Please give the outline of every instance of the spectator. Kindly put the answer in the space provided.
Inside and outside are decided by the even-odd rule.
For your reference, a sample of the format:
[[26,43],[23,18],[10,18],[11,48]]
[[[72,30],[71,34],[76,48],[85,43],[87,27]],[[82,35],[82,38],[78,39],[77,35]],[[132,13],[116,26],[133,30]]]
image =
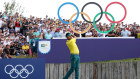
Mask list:
[[118,28],[115,33],[115,37],[121,37],[121,32]]
[[32,39],[32,34],[33,36],[34,30],[32,29],[30,29],[29,36],[30,39]]
[[3,51],[3,55],[4,53],[3,57],[6,58],[12,58],[12,56],[10,54],[10,45],[6,45],[6,46]]
[[2,59],[3,49],[2,44],[0,44],[0,59]]
[[54,37],[56,37],[60,38],[61,37],[60,32],[60,31],[61,30],[57,29],[54,35]]
[[34,54],[36,57],[37,55],[37,43],[38,37],[37,39],[35,35],[34,34],[31,40],[30,38],[30,46],[32,54],[32,58]]
[[16,51],[14,42],[12,42],[10,48],[10,55],[16,55]]
[[10,35],[10,39],[13,40],[15,39],[15,37],[14,33],[11,33]]
[[12,26],[9,32],[11,33],[15,33],[15,31],[13,27]]
[[1,18],[0,19],[0,28],[2,31],[3,26],[2,28],[4,22],[3,22]]
[[50,30],[47,31],[49,32],[45,34],[45,39],[52,39],[52,35],[50,34]]
[[54,34],[55,32],[53,27],[50,27],[50,33],[54,38]]
[[122,37],[129,37],[131,34],[131,32],[127,30],[125,29],[127,28],[123,28],[123,30],[121,32]]
[[115,33],[113,29],[112,31],[107,34],[106,36],[111,37],[115,37]]
[[7,46],[5,45],[10,45],[11,41],[7,38],[4,42],[3,44],[5,48]]
[[99,37],[99,36],[96,30],[94,29],[93,33],[93,37]]
[[[77,37],[80,37],[80,34],[75,33],[73,34]],[[77,32],[79,29],[76,29]]]
[[16,32],[20,32],[20,24],[19,19],[16,19],[15,26],[15,30]]
[[66,33],[67,33],[65,29],[64,28],[62,35],[61,33],[61,37],[65,37]]
[[0,30],[0,35],[3,35],[1,28]]
[[39,30],[38,32],[36,28],[35,31],[33,34],[33,35],[38,36],[40,35]]
[[22,47],[23,52],[27,55],[27,53],[29,57],[29,47],[26,43],[26,41]]
[[9,31],[7,30],[5,31],[4,32],[4,36],[8,36],[9,35]]
[[92,32],[91,34],[90,30],[86,33],[86,37],[91,37],[92,36]]
[[[85,33],[81,34],[82,37],[87,37],[85,35],[87,34]],[[81,31],[84,31],[84,28],[81,28]]]
[[3,27],[3,32],[4,32],[8,31],[9,34],[9,29],[7,26],[4,28]]

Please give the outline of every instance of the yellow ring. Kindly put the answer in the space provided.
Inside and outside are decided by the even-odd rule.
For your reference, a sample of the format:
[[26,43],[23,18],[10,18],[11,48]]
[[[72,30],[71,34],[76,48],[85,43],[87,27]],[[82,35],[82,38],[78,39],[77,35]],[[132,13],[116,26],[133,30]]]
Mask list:
[[[91,28],[91,24],[89,22],[89,25],[87,29],[81,32],[76,31],[72,26],[71,22],[73,17],[78,14],[76,13],[72,15],[69,21],[71,30],[74,32],[78,34],[82,34],[86,32]],[[91,23],[91,20],[89,16],[85,13],[83,12],[79,12],[79,14],[83,14],[88,17],[88,18]]]

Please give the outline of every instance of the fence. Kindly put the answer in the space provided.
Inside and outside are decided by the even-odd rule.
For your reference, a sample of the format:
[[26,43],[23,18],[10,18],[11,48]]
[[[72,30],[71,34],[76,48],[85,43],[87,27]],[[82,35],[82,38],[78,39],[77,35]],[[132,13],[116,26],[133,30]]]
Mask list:
[[[140,79],[140,61],[133,61],[129,62],[122,62],[106,63],[81,63],[80,66],[79,74],[80,78],[78,79]],[[66,73],[70,67],[70,64],[46,64],[46,71],[45,69],[46,75],[46,79],[62,79],[63,77]],[[70,77],[69,79],[75,79],[74,76],[74,72]]]

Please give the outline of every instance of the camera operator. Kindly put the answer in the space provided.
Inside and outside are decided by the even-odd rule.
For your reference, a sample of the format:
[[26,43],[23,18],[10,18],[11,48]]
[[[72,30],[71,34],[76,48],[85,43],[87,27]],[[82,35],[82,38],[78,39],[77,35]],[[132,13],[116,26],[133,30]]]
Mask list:
[[17,55],[19,55],[20,51],[19,43],[17,42],[14,43],[15,53]]
[[13,42],[12,41],[10,48],[10,55],[16,55],[15,43]]
[[5,53],[6,58],[12,58],[10,54],[10,45],[6,45],[6,46],[3,51],[4,55]]

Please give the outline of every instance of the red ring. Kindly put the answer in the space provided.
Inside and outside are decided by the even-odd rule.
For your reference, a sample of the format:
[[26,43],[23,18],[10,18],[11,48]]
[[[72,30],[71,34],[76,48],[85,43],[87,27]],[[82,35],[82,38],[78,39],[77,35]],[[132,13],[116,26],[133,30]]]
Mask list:
[[108,4],[105,10],[106,13],[108,8],[108,7],[113,4],[120,4],[124,9],[125,10],[125,14],[123,18],[119,21],[113,21],[108,18],[107,14],[105,14],[105,16],[107,19],[108,20],[113,23],[117,23],[121,22],[126,18],[127,12],[126,8],[122,3],[118,2],[110,2],[112,3]]

